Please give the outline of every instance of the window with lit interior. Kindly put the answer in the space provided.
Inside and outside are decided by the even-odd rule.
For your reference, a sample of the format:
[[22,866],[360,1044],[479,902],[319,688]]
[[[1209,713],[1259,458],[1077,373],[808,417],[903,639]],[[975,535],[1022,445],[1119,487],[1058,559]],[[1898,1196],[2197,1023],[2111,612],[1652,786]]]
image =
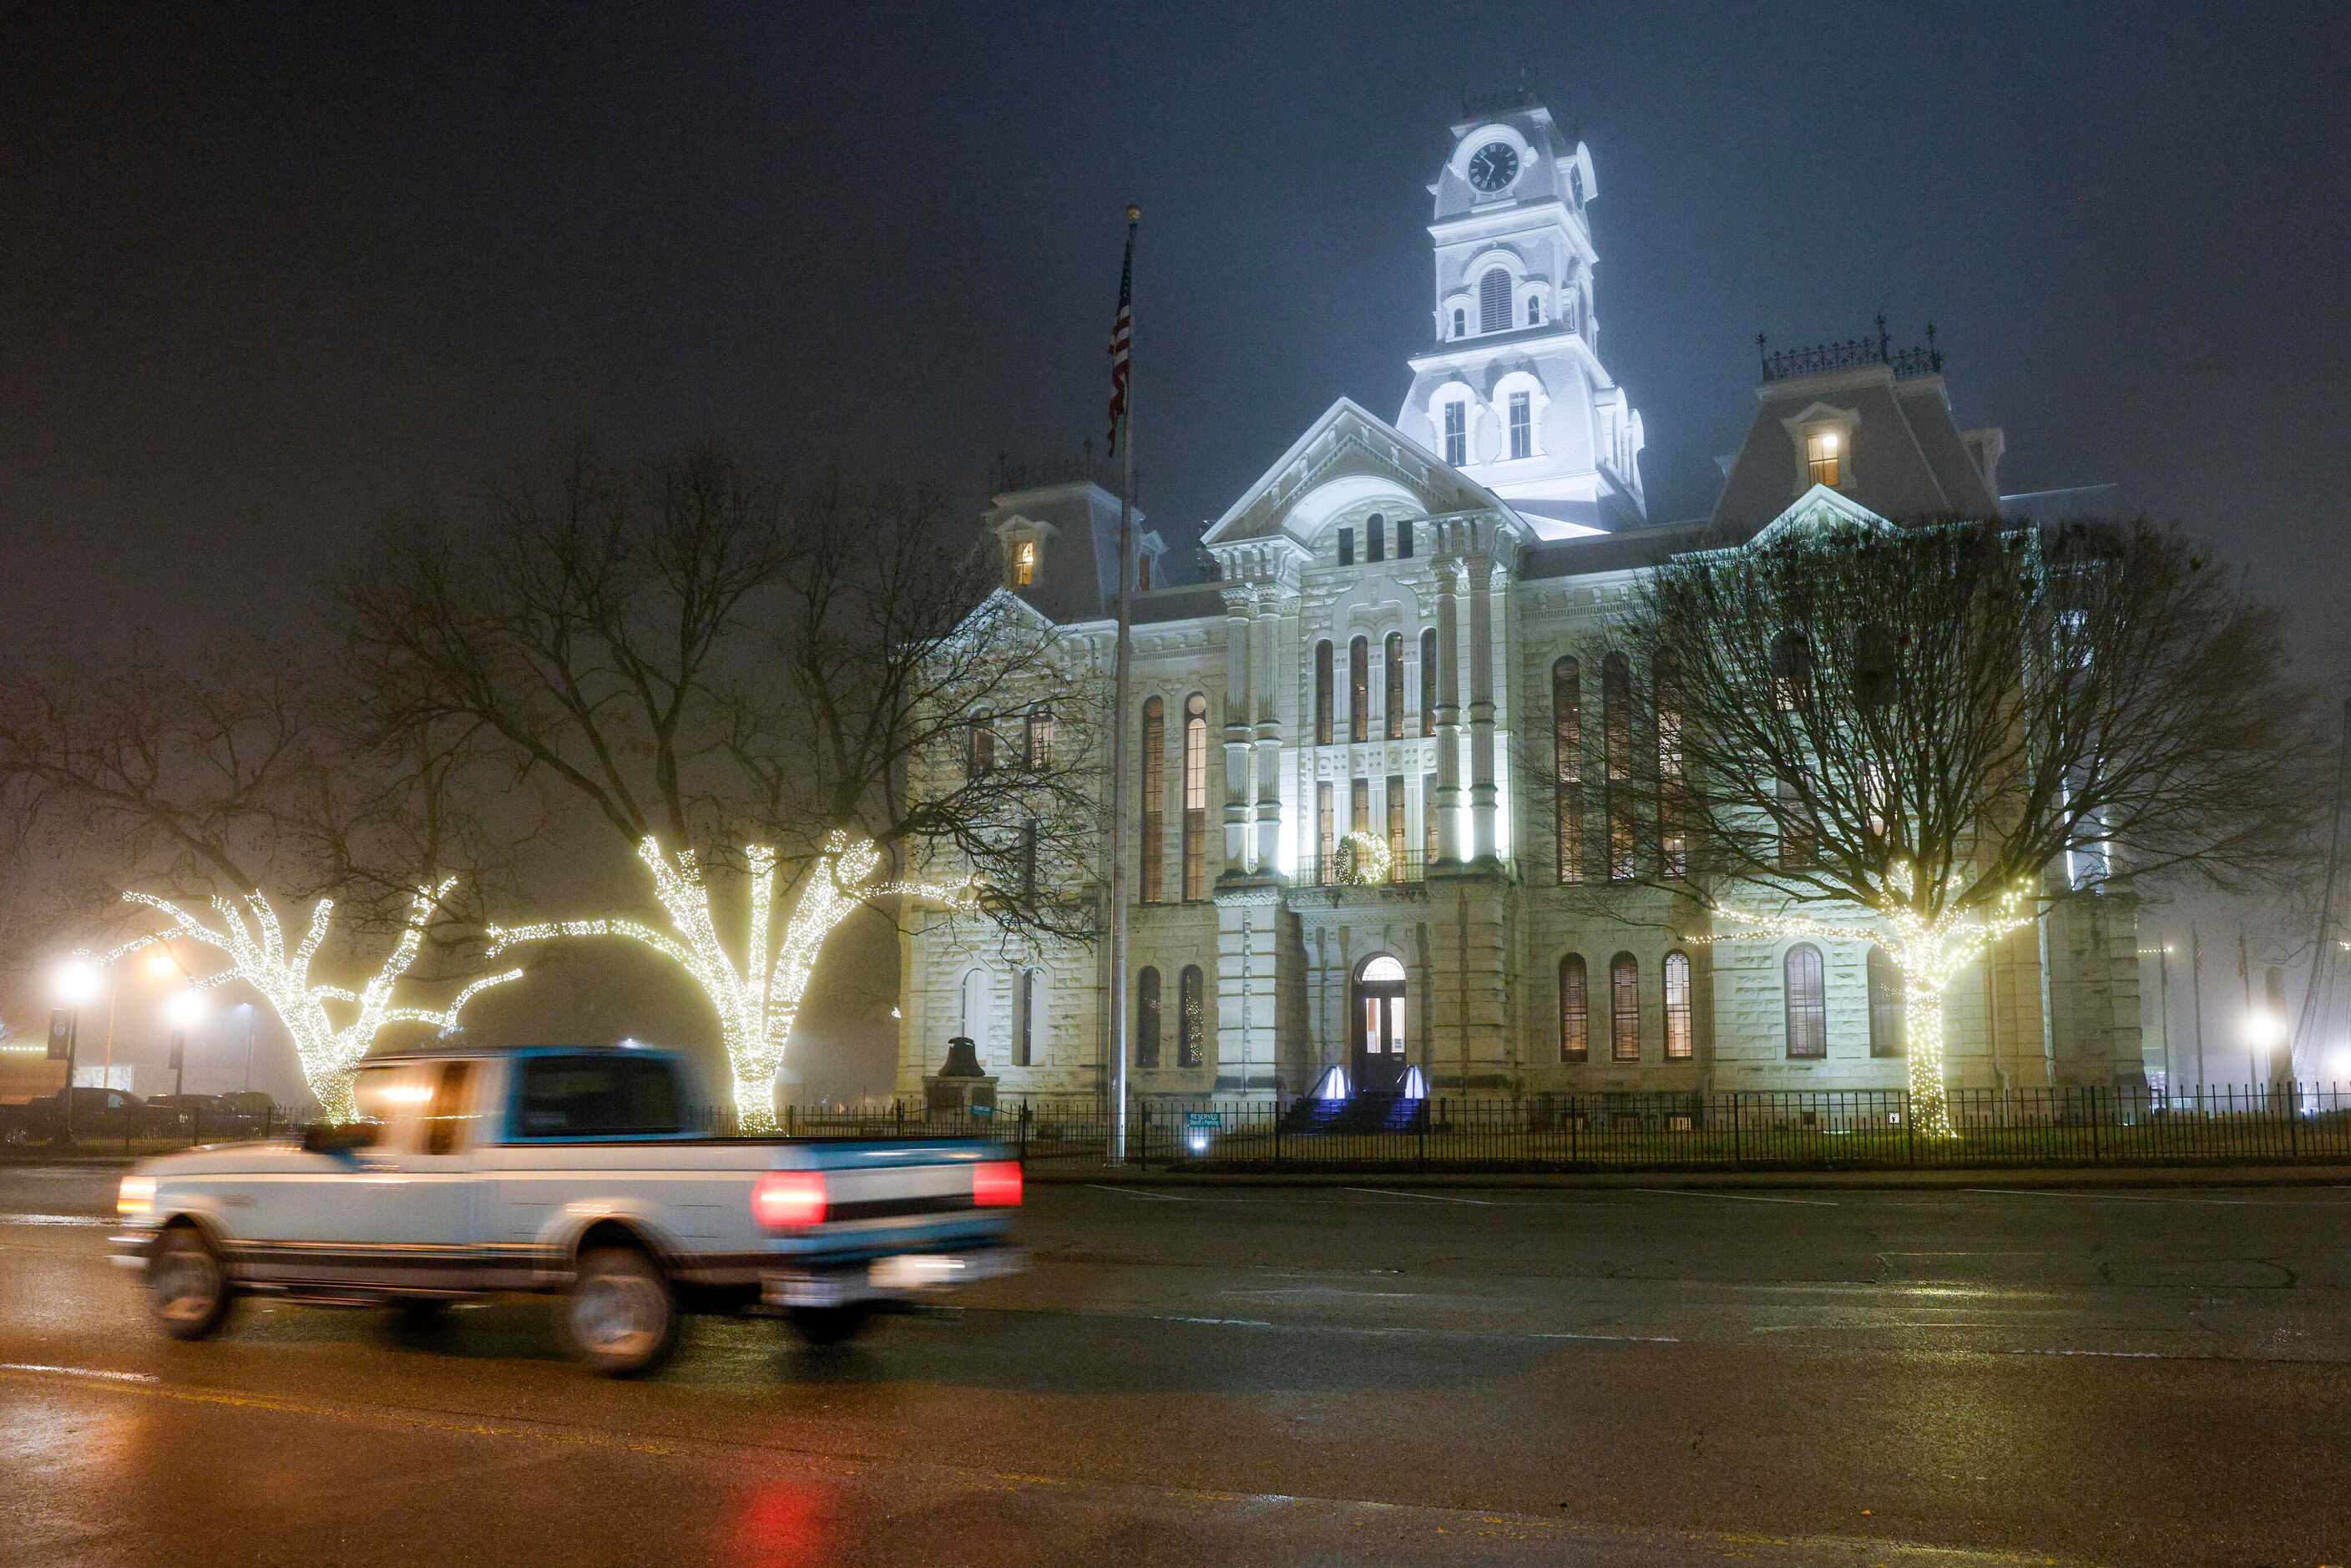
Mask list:
[[1806,437],[1806,455],[1810,479],[1813,483],[1834,487],[1840,484],[1843,466],[1842,440],[1839,431],[1829,429],[1809,433]]
[[1207,704],[1204,695],[1196,693],[1186,699],[1183,760],[1184,816],[1183,821],[1183,898],[1193,903],[1206,897],[1207,791]]
[[1790,946],[1783,961],[1785,1004],[1786,1053],[1790,1060],[1819,1060],[1826,1058],[1824,971],[1821,950],[1807,942]]

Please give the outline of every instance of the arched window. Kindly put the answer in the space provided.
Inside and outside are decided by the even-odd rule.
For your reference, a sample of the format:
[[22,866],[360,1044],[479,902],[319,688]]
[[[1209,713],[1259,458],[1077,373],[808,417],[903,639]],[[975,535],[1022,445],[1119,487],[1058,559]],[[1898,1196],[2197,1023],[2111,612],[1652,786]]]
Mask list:
[[1404,642],[1400,632],[1391,632],[1384,643],[1384,727],[1385,738],[1397,739],[1403,737],[1405,682],[1404,674]]
[[1559,992],[1560,1060],[1562,1063],[1583,1063],[1589,1060],[1589,1009],[1586,964],[1581,955],[1571,953],[1560,959],[1558,973]]
[[1137,976],[1135,1021],[1135,1064],[1141,1068],[1155,1068],[1159,1065],[1161,1032],[1161,977],[1156,967],[1145,967]]
[[1038,1014],[1041,1000],[1041,975],[1037,969],[1025,969],[1019,976],[1018,998],[1018,1016],[1011,1065],[1024,1068],[1033,1065],[1035,1040],[1038,1029]]
[[1444,459],[1447,463],[1458,466],[1468,462],[1467,434],[1467,402],[1456,397],[1445,403],[1443,413]]
[[975,967],[965,975],[961,983],[956,1033],[984,1049],[987,1032],[987,980],[985,971]]
[[1793,711],[1810,705],[1812,698],[1812,653],[1803,635],[1794,629],[1782,630],[1773,640],[1771,653],[1773,703],[1782,712]]
[[1333,657],[1332,643],[1326,640],[1318,642],[1315,650],[1315,690],[1314,733],[1316,744],[1330,744],[1333,737],[1332,718]]
[[1384,559],[1385,521],[1384,515],[1374,513],[1366,519],[1366,534],[1367,561],[1376,563]]
[[1010,587],[1019,588],[1033,585],[1038,560],[1038,545],[1034,539],[1025,539],[1013,544],[1011,555]]
[[1205,1019],[1204,973],[1198,966],[1187,966],[1181,974],[1179,998],[1179,1067],[1195,1068],[1202,1065]]
[[1186,698],[1183,759],[1184,813],[1182,824],[1183,844],[1183,899],[1190,903],[1206,897],[1207,788],[1207,704],[1204,695],[1196,693]]
[[1526,310],[1526,324],[1530,326],[1540,326],[1542,321],[1542,305],[1539,296],[1532,296],[1528,299]]
[[1687,955],[1677,950],[1667,954],[1663,964],[1664,1053],[1667,1061],[1689,1060],[1694,1054],[1694,1039],[1690,964]]
[[994,767],[995,737],[989,716],[983,716],[974,720],[970,733],[967,758],[967,776],[975,780],[991,772]]
[[1825,1002],[1823,961],[1820,950],[1807,942],[1790,946],[1783,960],[1786,1021],[1787,1057],[1792,1060],[1819,1060],[1826,1057]]
[[1426,737],[1436,733],[1438,680],[1437,634],[1433,628],[1426,628],[1420,635],[1420,734]]
[[1658,820],[1661,872],[1665,877],[1677,879],[1688,875],[1683,754],[1681,692],[1670,658],[1661,656],[1653,666],[1659,789]]
[[1510,325],[1511,281],[1509,274],[1503,267],[1496,267],[1487,271],[1479,281],[1480,333],[1489,333],[1505,329]]
[[1141,845],[1140,900],[1144,903],[1157,903],[1165,897],[1163,868],[1165,788],[1165,715],[1163,699],[1155,695],[1144,699],[1141,721],[1139,824]]
[[1368,653],[1368,638],[1359,635],[1352,640],[1350,645],[1350,736],[1352,742],[1368,739],[1369,702]]
[[1628,952],[1621,952],[1611,961],[1612,1018],[1612,1058],[1618,1061],[1639,1061],[1640,1000],[1637,960]]
[[1606,654],[1603,666],[1604,743],[1607,793],[1609,879],[1628,881],[1636,874],[1635,809],[1632,784],[1632,725],[1629,659],[1622,652]]
[[1029,710],[1026,727],[1026,765],[1031,771],[1043,771],[1050,767],[1054,730],[1054,718],[1050,707],[1040,706]]
[[1514,460],[1524,459],[1532,455],[1531,392],[1521,391],[1510,393],[1507,403],[1507,434],[1509,457]]
[[1873,1058],[1898,1058],[1907,1055],[1907,1001],[1902,978],[1886,950],[1872,945],[1866,956],[1866,974],[1870,1027],[1870,1053]]
[[1558,882],[1563,885],[1581,883],[1584,875],[1583,818],[1584,809],[1582,762],[1580,664],[1575,658],[1562,657],[1554,662],[1552,673],[1554,752],[1556,865]]
[[1466,336],[1466,315],[1462,308],[1457,308],[1451,312],[1452,336],[1457,339]]

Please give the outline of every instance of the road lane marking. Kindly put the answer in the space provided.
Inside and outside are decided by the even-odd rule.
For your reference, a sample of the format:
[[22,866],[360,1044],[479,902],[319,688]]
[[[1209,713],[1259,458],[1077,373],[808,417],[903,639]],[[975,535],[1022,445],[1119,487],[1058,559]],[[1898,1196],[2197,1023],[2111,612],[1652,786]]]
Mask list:
[[48,1227],[96,1227],[115,1223],[102,1217],[56,1214],[14,1213],[0,1215],[0,1226]]
[[1090,1189],[1112,1193],[1124,1197],[1162,1201],[1190,1201],[1186,1198],[1176,1195],[1150,1192],[1111,1185],[1085,1183]]
[[1537,1333],[1528,1336],[1539,1339],[1575,1340],[1677,1344],[1683,1342],[1677,1337],[1586,1333]]
[[161,1379],[151,1375],[47,1364],[0,1363],[0,1371],[48,1375],[141,1385],[156,1385]]
[[1375,1189],[1348,1186],[1339,1189],[1354,1193],[1487,1207],[1506,1207],[1495,1200],[1487,1200],[1390,1189]]
[[1826,1200],[1804,1199],[1723,1193],[1696,1189],[1662,1189],[1635,1187],[1627,1190],[1667,1196],[1717,1198],[1721,1200],[1798,1205],[1822,1207],[1838,1207],[1836,1203]]
[[2237,1207],[2250,1206],[2249,1200],[2217,1199],[2190,1197],[2161,1197],[2123,1193],[2093,1192],[2072,1189],[2038,1189],[1967,1188],[1970,1192],[2002,1196],[2027,1196],[2092,1200],[2126,1201],[2147,1203],[2180,1202]]
[[2123,1359],[2173,1359],[2159,1353],[2055,1348],[2009,1349],[2005,1354],[2020,1355],[2024,1354],[2057,1356]]

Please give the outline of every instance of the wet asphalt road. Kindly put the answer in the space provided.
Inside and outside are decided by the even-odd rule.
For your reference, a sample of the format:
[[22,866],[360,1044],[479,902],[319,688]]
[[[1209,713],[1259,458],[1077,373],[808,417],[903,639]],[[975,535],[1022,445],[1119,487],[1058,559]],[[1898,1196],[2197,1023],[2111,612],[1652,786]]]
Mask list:
[[2351,1563],[2351,1189],[1698,1193],[1536,1189],[1031,1189],[1025,1235],[1038,1267],[836,1352],[804,1349],[774,1322],[698,1320],[680,1360],[649,1383],[604,1383],[560,1360],[542,1302],[500,1302],[455,1314],[445,1333],[404,1339],[384,1313],[246,1301],[224,1338],[188,1347],[156,1336],[104,1249],[115,1172],[0,1166],[0,1554],[11,1565],[152,1563],[1562,1563],[1636,1565],[2087,1563],[2203,1565]]

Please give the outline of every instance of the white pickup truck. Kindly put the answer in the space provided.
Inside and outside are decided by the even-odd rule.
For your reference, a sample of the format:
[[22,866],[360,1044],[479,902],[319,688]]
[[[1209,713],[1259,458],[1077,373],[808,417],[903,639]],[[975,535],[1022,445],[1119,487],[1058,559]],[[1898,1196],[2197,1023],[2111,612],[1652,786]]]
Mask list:
[[206,1147],[140,1164],[121,1182],[117,1260],[144,1272],[158,1324],[175,1338],[200,1339],[222,1326],[239,1293],[264,1291],[326,1304],[388,1303],[422,1317],[459,1298],[511,1291],[559,1293],[564,1339],[589,1365],[618,1376],[651,1370],[673,1353],[684,1312],[777,1310],[811,1342],[834,1343],[862,1328],[874,1310],[1020,1267],[1008,1233],[1022,1195],[1022,1170],[1006,1148],[976,1140],[706,1137],[689,1130],[690,1073],[670,1052],[624,1048],[525,1047],[496,1051],[431,1051],[370,1060],[356,1085],[361,1121],[289,1141]]

